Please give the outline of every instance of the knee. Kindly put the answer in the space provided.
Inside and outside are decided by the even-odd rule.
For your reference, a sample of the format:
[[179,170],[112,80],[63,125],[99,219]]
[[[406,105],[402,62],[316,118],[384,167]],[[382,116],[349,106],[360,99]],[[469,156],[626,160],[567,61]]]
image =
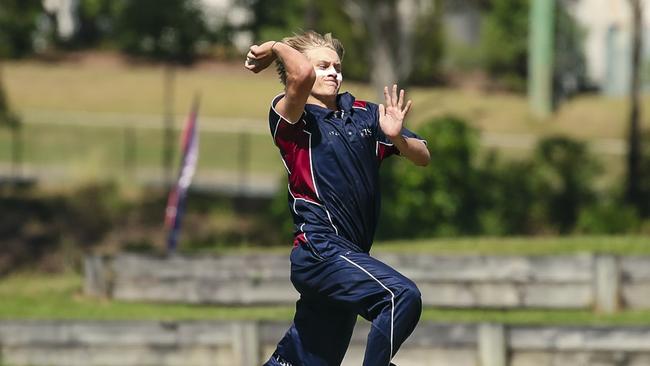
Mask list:
[[421,293],[415,284],[411,282],[401,290],[399,296],[402,303],[412,311],[420,313],[422,309],[422,304]]

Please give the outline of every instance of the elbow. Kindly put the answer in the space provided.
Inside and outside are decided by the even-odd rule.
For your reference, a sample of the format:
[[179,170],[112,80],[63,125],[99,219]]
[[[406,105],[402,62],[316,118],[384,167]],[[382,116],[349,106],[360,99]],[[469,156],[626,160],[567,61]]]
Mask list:
[[316,75],[312,65],[308,63],[304,63],[299,65],[287,75],[287,83],[292,84],[298,86],[303,86],[308,87],[310,91],[316,79]]
[[418,158],[415,162],[415,165],[423,167],[425,167],[429,165],[431,158],[430,160],[430,155],[428,151],[424,154]]
[[430,159],[428,158],[424,158],[415,162],[415,165],[422,167],[425,167],[429,165],[430,161]]

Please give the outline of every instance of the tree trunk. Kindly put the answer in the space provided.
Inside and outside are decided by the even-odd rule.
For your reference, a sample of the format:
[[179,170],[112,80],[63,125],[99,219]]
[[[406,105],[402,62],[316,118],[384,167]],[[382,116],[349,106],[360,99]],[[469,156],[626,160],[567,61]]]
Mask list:
[[633,21],[632,44],[632,61],[630,91],[630,108],[628,138],[627,169],[626,194],[626,201],[637,208],[641,205],[639,188],[640,172],[640,89],[640,68],[642,44],[642,6],[640,0],[629,0],[632,12]]
[[22,126],[19,124],[15,124],[11,126],[12,134],[12,143],[11,166],[12,176],[16,179],[20,179],[22,176],[22,163],[23,141]]
[[389,0],[373,1],[365,0],[363,3],[364,12],[365,16],[364,21],[368,30],[371,45],[369,58],[371,70],[370,74],[371,82],[376,93],[378,100],[383,101],[383,90],[385,86],[390,86],[394,83],[398,83],[398,71],[396,45],[398,42],[396,35],[398,32],[398,23],[395,15],[396,9],[394,1]]
[[409,77],[413,68],[413,60],[414,56],[413,45],[418,16],[419,5],[417,0],[399,0],[397,5],[398,27],[398,35],[399,41],[397,45],[398,57],[397,69],[399,81],[406,87],[404,83]]
[[14,178],[19,178],[21,175],[23,143],[21,127],[19,118],[10,110],[9,103],[5,93],[3,74],[3,64],[0,59],[0,127],[5,127],[11,130],[11,173]]
[[316,28],[318,21],[318,10],[315,3],[315,0],[306,0],[305,6],[304,19],[305,30],[313,30]]

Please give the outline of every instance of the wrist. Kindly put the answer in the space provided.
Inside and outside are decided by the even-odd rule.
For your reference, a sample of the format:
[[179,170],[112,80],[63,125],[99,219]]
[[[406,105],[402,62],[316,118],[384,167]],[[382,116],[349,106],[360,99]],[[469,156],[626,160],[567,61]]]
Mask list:
[[403,135],[401,135],[401,133],[396,134],[398,135],[391,136],[387,136],[390,141],[395,145],[398,146],[403,145],[406,141]]
[[274,49],[278,43],[282,43],[283,42],[275,41],[274,41],[270,49],[272,53],[275,53],[275,49]]

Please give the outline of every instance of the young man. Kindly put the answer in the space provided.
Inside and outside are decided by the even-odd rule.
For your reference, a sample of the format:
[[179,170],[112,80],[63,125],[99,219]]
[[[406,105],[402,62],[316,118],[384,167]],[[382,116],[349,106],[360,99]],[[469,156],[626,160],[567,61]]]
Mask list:
[[388,366],[393,356],[415,327],[421,312],[421,300],[419,291],[414,283],[387,265],[369,256],[380,207],[378,168],[382,160],[392,154],[399,154],[424,167],[431,159],[424,141],[403,127],[403,120],[410,108],[411,100],[404,104],[404,91],[397,92],[397,85],[384,90],[385,104],[378,105],[358,100],[348,93],[338,94],[342,81],[341,62],[344,51],[340,42],[329,34],[323,36],[313,31],[296,36],[252,46],[244,67],[256,73],[263,71],[275,60],[285,91],[273,99],[269,115],[270,130],[288,172],[289,188],[289,202],[295,225],[294,247],[291,254],[291,281],[300,294],[293,323],[265,366],[325,366],[340,365],[348,347],[357,315],[372,321],[363,366]]

